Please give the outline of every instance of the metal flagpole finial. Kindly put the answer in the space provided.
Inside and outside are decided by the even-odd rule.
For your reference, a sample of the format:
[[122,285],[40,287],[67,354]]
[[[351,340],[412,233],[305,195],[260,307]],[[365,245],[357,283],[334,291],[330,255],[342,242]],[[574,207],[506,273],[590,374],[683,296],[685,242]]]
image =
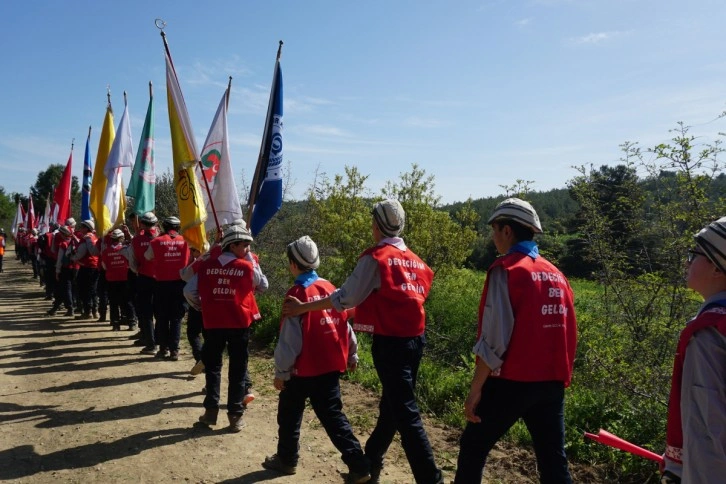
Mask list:
[[283,45],[283,41],[281,40],[280,39],[276,58],[279,60],[281,56],[281,50]]
[[163,31],[167,24],[166,23],[163,19],[159,18],[156,18],[154,22],[156,27],[160,30]]
[[123,94],[124,98],[124,103],[125,105],[129,104],[127,102],[127,92],[124,90]]
[[110,101],[111,95],[110,84],[107,84],[107,101],[110,106],[111,103],[111,99]]

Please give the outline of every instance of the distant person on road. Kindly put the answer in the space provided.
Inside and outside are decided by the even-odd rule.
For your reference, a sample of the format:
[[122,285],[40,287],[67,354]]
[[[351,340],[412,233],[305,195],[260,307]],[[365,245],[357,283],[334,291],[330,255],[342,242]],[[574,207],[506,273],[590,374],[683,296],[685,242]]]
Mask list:
[[0,273],[4,272],[3,265],[3,260],[5,251],[6,243],[6,236],[5,232],[3,228],[0,228]]
[[361,254],[354,270],[342,286],[330,295],[316,301],[302,302],[292,296],[287,297],[283,307],[282,317],[296,316],[309,311],[356,308],[354,329],[373,333],[372,356],[382,387],[382,392],[377,423],[365,446],[365,453],[370,462],[372,481],[377,481],[382,469],[385,455],[396,433],[400,433],[402,445],[417,483],[443,483],[443,473],[437,468],[416,400],[415,389],[419,366],[425,344],[425,313],[423,305],[429,293],[434,272],[412,251],[408,248],[400,236],[405,226],[405,211],[397,200],[390,199],[376,203],[373,208],[371,229],[375,244]]
[[[273,385],[280,392],[277,415],[278,429],[277,453],[265,459],[262,467],[287,474],[295,474],[299,456],[299,443],[300,429],[306,402],[309,398],[312,407],[331,441],[342,454],[342,459],[349,469],[346,482],[352,484],[368,482],[371,478],[369,464],[346,416],[343,412],[339,381],[340,375],[348,369],[355,370],[358,360],[355,334],[347,321],[346,310],[324,309],[307,312],[299,316],[288,316],[281,321],[279,338],[275,351],[275,374]],[[320,262],[317,245],[310,237],[304,236],[287,245],[287,256],[290,271],[295,278],[295,284],[286,294],[303,301],[313,301],[330,295],[336,288],[330,282],[319,277],[316,271]]]
[[476,367],[464,408],[467,425],[461,437],[455,483],[468,484],[481,481],[487,457],[494,445],[518,419],[522,418],[532,438],[541,483],[571,483],[564,445],[564,389],[570,384],[577,341],[577,331],[572,290],[565,276],[553,265],[540,255],[533,237],[542,231],[538,215],[528,202],[510,197],[499,204],[488,221],[492,229],[492,239],[500,256],[489,268],[480,303],[478,319],[478,340],[474,348]]
[[704,302],[694,318],[686,324],[680,335],[675,356],[668,410],[664,473],[661,482],[665,484],[676,483],[722,483],[726,477],[726,216],[708,225],[695,235],[695,247],[689,251],[686,281],[687,287],[697,292],[704,298]]

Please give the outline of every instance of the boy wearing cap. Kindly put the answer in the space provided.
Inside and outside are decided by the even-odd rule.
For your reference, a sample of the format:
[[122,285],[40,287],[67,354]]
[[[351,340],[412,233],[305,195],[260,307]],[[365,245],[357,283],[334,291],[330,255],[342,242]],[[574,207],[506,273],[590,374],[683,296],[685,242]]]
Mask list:
[[222,361],[223,353],[226,347],[229,357],[227,408],[229,425],[227,429],[231,432],[240,432],[243,426],[242,416],[245,410],[243,399],[245,392],[244,376],[247,368],[248,356],[247,350],[251,324],[261,318],[254,296],[254,289],[260,282],[258,273],[246,257],[253,239],[249,231],[240,227],[234,227],[225,233],[222,243],[222,252],[218,257],[201,260],[197,270],[184,288],[184,294],[190,304],[202,312],[205,338],[202,354],[206,379],[206,395],[204,402],[205,413],[199,418],[199,422],[208,426],[216,425],[219,408]]
[[[300,427],[307,398],[335,447],[341,452],[343,461],[348,465],[350,471],[345,482],[362,483],[371,480],[369,464],[347,418],[342,410],[339,381],[340,375],[348,369],[354,370],[357,364],[357,342],[351,327],[347,323],[348,316],[345,310],[325,309],[311,311],[299,316],[286,317],[281,321],[279,338],[275,351],[275,376],[273,384],[280,393],[277,418],[279,423],[277,453],[265,459],[262,467],[287,474],[294,474],[297,467]],[[336,289],[330,282],[319,277],[315,271],[319,266],[319,256],[316,244],[306,235],[286,246],[290,270],[295,278],[295,284],[286,294],[303,301],[313,301],[330,295]]]
[[80,230],[82,237],[71,260],[81,265],[78,271],[77,282],[79,297],[83,312],[75,319],[84,320],[88,320],[93,318],[92,314],[97,312],[98,306],[96,294],[99,273],[98,271],[99,259],[98,255],[91,254],[98,240],[94,232],[95,228],[95,223],[91,220],[83,220],[80,225]]
[[156,234],[156,225],[158,220],[154,213],[148,212],[139,217],[139,231],[132,239],[128,252],[129,268],[137,274],[135,289],[135,300],[141,335],[141,341],[145,344],[140,352],[153,355],[156,351],[156,342],[153,314],[153,297],[155,284],[154,273],[154,261],[148,261],[144,256]]
[[706,226],[694,236],[696,248],[689,250],[686,280],[687,287],[697,292],[705,299],[696,316],[681,331],[675,355],[668,410],[665,458],[665,470],[661,483],[721,483],[726,475],[726,216]]
[[71,230],[68,226],[60,226],[58,233],[60,239],[57,243],[57,259],[55,262],[55,271],[56,283],[53,307],[46,314],[51,316],[55,315],[62,305],[67,309],[63,316],[74,316],[72,287],[74,270],[77,264],[71,260],[73,243],[73,234]]
[[187,264],[189,256],[188,244],[184,238],[179,232],[181,223],[178,218],[173,216],[165,218],[162,224],[165,234],[152,239],[144,255],[146,261],[153,261],[155,282],[154,301],[154,314],[158,330],[157,334],[159,338],[159,351],[154,355],[158,358],[168,358],[173,361],[178,361],[181,330],[181,323],[185,314],[184,293],[184,282],[181,278],[180,272]]
[[373,333],[372,354],[375,367],[382,385],[382,392],[377,423],[365,446],[365,453],[370,462],[372,481],[377,481],[382,469],[384,457],[396,433],[400,433],[402,445],[417,483],[443,483],[443,473],[437,468],[416,400],[415,389],[417,374],[425,343],[425,313],[423,305],[428,295],[433,278],[433,271],[412,251],[408,248],[400,236],[405,224],[405,212],[398,200],[385,200],[376,204],[372,211],[372,234],[376,244],[361,255],[353,272],[341,287],[325,298],[303,303],[293,296],[288,296],[283,307],[283,317],[295,316],[310,311],[334,308],[339,311],[356,307],[355,330]]
[[464,409],[468,423],[462,435],[455,483],[480,482],[488,454],[495,444],[519,418],[523,418],[532,438],[541,482],[571,483],[564,447],[564,390],[570,383],[576,349],[577,333],[572,291],[566,278],[557,268],[540,255],[533,237],[542,230],[537,213],[528,202],[514,197],[500,202],[488,222],[492,228],[492,238],[500,257],[490,266],[480,302],[478,321],[478,340],[473,350],[476,356],[476,367]]
[[103,251],[101,255],[102,266],[105,271],[110,309],[110,320],[114,331],[119,331],[122,319],[129,321],[129,330],[133,330],[135,325],[131,322],[135,321],[134,308],[132,304],[128,281],[128,261],[124,254],[124,233],[119,229],[115,229],[110,233],[111,243]]

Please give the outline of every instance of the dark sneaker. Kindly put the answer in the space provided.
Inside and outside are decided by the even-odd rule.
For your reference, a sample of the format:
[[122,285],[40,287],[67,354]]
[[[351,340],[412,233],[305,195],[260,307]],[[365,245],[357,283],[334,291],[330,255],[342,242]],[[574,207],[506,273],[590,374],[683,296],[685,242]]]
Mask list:
[[228,414],[229,425],[227,428],[228,431],[234,433],[240,432],[245,426],[245,424],[243,420],[242,415],[234,415]]
[[135,346],[146,346],[146,344],[143,340],[139,339],[134,341],[133,341],[132,345]]
[[167,357],[168,353],[166,349],[161,348],[154,356],[157,358],[162,359]]
[[361,484],[366,483],[371,481],[371,473],[367,472],[368,473],[358,473],[351,470],[346,477],[345,482],[347,484]]
[[74,310],[72,309],[68,309],[64,314],[65,317],[73,317],[74,315]]
[[128,337],[128,339],[133,340],[137,340],[141,339],[142,335],[140,331],[139,331],[133,335]]
[[144,354],[155,355],[156,351],[156,348],[153,346],[147,346],[143,348],[140,353]]
[[56,315],[57,311],[57,309],[53,308],[46,312],[47,317],[48,316],[52,316]]
[[370,475],[371,477],[369,481],[371,483],[378,483],[380,479],[380,475],[382,470],[383,465],[374,466],[376,465],[371,465],[370,471]]
[[281,460],[277,454],[271,455],[273,456],[266,457],[262,465],[265,469],[274,471],[279,472],[283,474],[290,475],[296,474],[296,465],[290,465],[286,464]]
[[208,426],[212,426],[216,425],[217,421],[218,413],[218,409],[213,410],[211,409],[205,409],[205,413],[199,417],[198,421],[203,424]]
[[113,325],[112,328],[113,331],[120,331],[120,325]]
[[172,361],[178,361],[179,359],[179,352],[177,351],[171,351],[168,357],[169,360]]

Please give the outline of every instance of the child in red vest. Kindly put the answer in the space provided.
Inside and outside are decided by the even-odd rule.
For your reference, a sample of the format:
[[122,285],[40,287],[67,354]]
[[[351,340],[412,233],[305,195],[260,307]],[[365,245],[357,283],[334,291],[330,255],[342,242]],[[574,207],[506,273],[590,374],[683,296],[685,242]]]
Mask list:
[[115,229],[110,233],[111,244],[104,249],[101,255],[102,266],[105,271],[110,307],[110,320],[114,331],[119,331],[122,319],[129,321],[129,330],[134,330],[135,315],[128,284],[128,260],[124,253],[124,235],[121,230]]
[[[332,442],[341,453],[343,461],[348,465],[350,471],[345,482],[354,483],[368,482],[371,478],[369,463],[342,409],[339,380],[341,374],[348,369],[354,370],[357,364],[357,342],[352,329],[347,322],[347,311],[340,312],[334,309],[323,309],[285,318],[281,321],[279,340],[275,352],[275,371],[274,386],[280,393],[277,420],[279,424],[277,453],[265,459],[262,467],[287,474],[295,474],[298,460],[300,426],[307,398]],[[327,297],[336,289],[330,282],[319,277],[315,271],[319,265],[319,256],[316,244],[306,235],[286,246],[290,270],[295,278],[295,284],[286,294],[305,302]]]
[[705,301],[696,315],[681,332],[676,350],[668,411],[664,474],[661,483],[722,483],[726,475],[726,216],[704,227],[694,238],[696,246],[688,254],[687,286],[701,295]]

